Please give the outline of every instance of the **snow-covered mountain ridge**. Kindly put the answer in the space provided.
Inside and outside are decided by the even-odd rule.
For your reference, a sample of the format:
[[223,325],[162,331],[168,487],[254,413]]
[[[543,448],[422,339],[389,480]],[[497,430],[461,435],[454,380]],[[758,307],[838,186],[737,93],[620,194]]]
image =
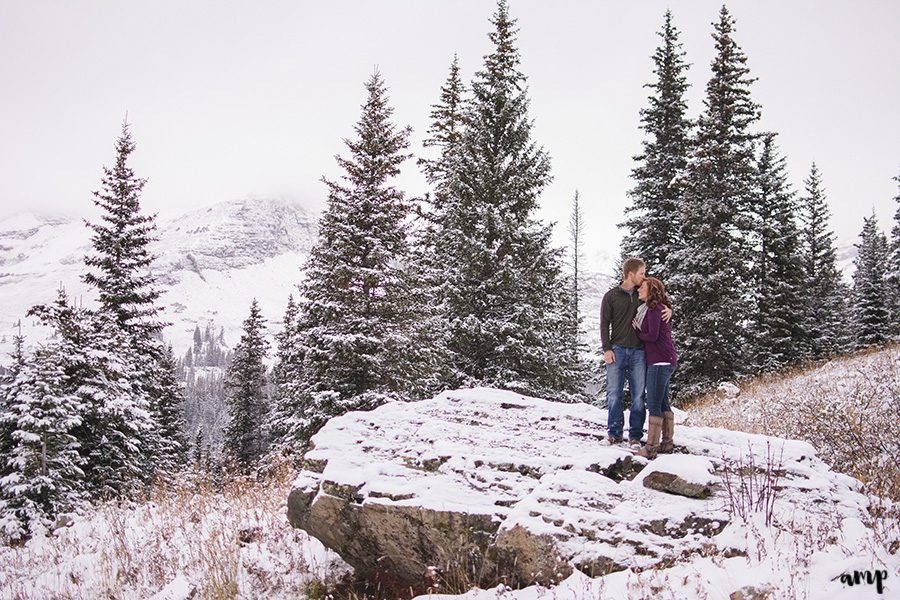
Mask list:
[[[194,328],[211,322],[224,329],[224,339],[232,345],[239,339],[241,327],[252,299],[256,298],[273,329],[277,329],[288,296],[300,279],[302,267],[316,239],[317,215],[300,205],[282,200],[253,198],[222,203],[158,222],[158,239],[152,251],[158,256],[155,266],[161,291],[162,319],[169,323],[164,335],[179,354],[189,347]],[[33,321],[23,318],[32,305],[53,301],[58,287],[63,286],[71,298],[89,304],[93,295],[80,280],[84,271],[83,256],[90,251],[90,231],[81,220],[61,217],[20,214],[0,222],[0,353],[9,352],[19,319],[28,342],[39,341],[46,335]]]

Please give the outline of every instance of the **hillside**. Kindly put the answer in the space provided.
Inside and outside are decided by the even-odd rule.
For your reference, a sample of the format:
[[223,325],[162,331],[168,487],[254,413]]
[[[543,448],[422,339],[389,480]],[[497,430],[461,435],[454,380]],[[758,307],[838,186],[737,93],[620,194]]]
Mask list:
[[[455,596],[470,580],[465,573],[434,567],[428,597],[473,600],[564,598],[729,598],[848,598],[891,597],[900,576],[900,533],[894,505],[838,471],[847,456],[873,457],[884,472],[897,463],[897,413],[900,349],[893,347],[743,383],[737,397],[709,397],[687,409],[676,428],[676,453],[648,463],[604,442],[605,412],[593,406],[559,404],[494,390],[465,390],[413,405],[388,405],[378,412],[351,413],[328,423],[299,473],[285,464],[254,480],[183,477],[177,485],[158,487],[144,500],[103,505],[65,521],[53,535],[36,537],[23,548],[0,548],[0,598],[45,597],[151,597],[156,599],[219,598],[361,597],[363,588],[340,579],[351,567],[304,530],[290,527],[305,522],[303,505],[334,521],[313,527],[330,543],[340,542],[350,564],[366,557],[353,550],[397,540],[402,551],[433,552],[424,540],[450,532],[460,510],[475,523],[485,514],[508,546],[540,549],[551,540],[562,562],[550,574],[534,571],[534,583],[518,590],[502,585]],[[650,488],[643,482],[661,470],[708,489],[710,497],[694,499]],[[883,573],[884,595],[873,584],[846,586],[841,575],[854,572]],[[875,430],[886,456],[865,445],[874,440],[857,429],[864,422]],[[809,435],[813,444],[768,436],[784,430]],[[357,541],[345,532],[355,521],[373,529]],[[393,514],[402,520],[404,532],[377,524]],[[592,565],[616,570],[603,578],[586,575]],[[422,529],[429,511],[435,512],[434,530]],[[828,427],[819,433],[797,425],[807,423]],[[539,563],[552,555],[540,551],[532,557]]]
[[900,500],[900,345],[895,344],[885,348],[861,352],[819,364],[745,380],[737,383],[737,389],[727,393],[721,391],[698,399],[687,407],[691,422],[695,424],[805,440],[811,443],[822,458],[836,469],[864,481],[873,492]]

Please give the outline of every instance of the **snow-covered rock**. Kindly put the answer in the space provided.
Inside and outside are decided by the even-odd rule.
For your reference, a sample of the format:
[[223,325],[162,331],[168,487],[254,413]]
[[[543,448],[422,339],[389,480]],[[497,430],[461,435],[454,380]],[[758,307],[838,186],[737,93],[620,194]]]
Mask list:
[[[470,581],[486,588],[503,581],[505,586],[549,585],[571,577],[576,571],[590,576],[661,569],[704,556],[744,557],[751,551],[747,538],[734,533],[735,521],[765,513],[770,504],[772,526],[792,527],[802,520],[837,522],[864,518],[868,499],[860,494],[857,480],[831,471],[807,443],[715,429],[678,426],[675,431],[676,453],[648,462],[624,447],[606,443],[606,411],[584,404],[564,404],[488,389],[447,391],[430,401],[388,404],[369,412],[355,412],[333,419],[313,439],[314,447],[304,457],[304,467],[288,498],[288,519],[340,554],[360,575],[386,571],[412,586],[421,583],[429,566],[445,574],[467,573]],[[708,488],[709,496],[701,499],[652,490],[645,483],[654,473],[668,473],[693,486]],[[749,505],[757,503],[757,494],[770,490],[771,503],[759,502],[760,514]],[[744,495],[751,480],[755,489]]]

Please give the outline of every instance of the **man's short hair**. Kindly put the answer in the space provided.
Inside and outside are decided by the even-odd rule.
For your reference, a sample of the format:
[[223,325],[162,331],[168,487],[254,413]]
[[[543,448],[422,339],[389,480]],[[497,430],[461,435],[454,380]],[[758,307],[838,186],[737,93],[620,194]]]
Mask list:
[[638,258],[627,258],[624,262],[622,267],[624,276],[626,279],[630,273],[635,273],[641,269],[639,268],[645,267],[645,264],[643,260]]

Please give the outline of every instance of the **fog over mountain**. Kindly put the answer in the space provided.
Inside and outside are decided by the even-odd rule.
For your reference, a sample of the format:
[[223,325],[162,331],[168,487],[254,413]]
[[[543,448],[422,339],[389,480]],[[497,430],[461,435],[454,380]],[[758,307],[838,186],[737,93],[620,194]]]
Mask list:
[[[158,223],[156,274],[161,292],[162,318],[170,324],[163,333],[179,356],[191,345],[195,326],[205,327],[208,323],[224,329],[223,339],[230,345],[236,344],[252,298],[258,300],[272,333],[278,329],[287,299],[301,278],[301,269],[315,241],[317,215],[297,204],[275,199],[253,198],[222,203]],[[0,348],[4,356],[10,351],[20,318],[27,343],[34,343],[48,335],[31,319],[23,318],[32,305],[54,301],[58,287],[63,285],[70,297],[87,305],[93,302],[94,293],[81,282],[80,276],[84,271],[83,257],[90,249],[90,231],[81,220],[25,213],[0,221]]]

